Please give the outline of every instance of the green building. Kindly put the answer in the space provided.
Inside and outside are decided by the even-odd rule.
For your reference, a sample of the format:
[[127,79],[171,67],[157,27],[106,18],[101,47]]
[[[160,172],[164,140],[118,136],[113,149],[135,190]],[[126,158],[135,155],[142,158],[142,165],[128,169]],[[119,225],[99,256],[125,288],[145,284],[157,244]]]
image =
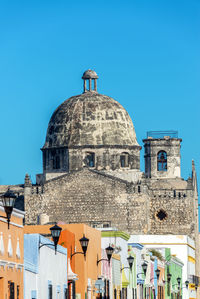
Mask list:
[[178,299],[182,298],[182,272],[183,262],[175,256],[171,255],[171,251],[168,247],[165,250],[165,258],[166,262],[165,273],[165,299]]

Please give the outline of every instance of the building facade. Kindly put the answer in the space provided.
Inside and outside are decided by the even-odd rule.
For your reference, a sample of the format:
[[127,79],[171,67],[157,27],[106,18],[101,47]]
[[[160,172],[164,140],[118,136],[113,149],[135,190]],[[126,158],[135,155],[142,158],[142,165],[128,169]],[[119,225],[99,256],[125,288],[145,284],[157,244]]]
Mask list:
[[24,269],[24,260],[23,235],[24,237],[23,226],[24,212],[16,209],[13,210],[9,230],[8,227],[7,220],[1,217],[1,216],[5,217],[4,209],[0,203],[0,298],[23,299],[23,295],[24,285],[23,281]]
[[24,298],[31,299],[44,299],[42,298],[60,299],[67,298],[67,250],[61,246],[57,246],[57,252],[55,255],[55,249],[53,245],[54,243],[48,239],[38,234],[25,234],[24,237],[24,264],[25,268],[24,275]]
[[[75,293],[77,298],[95,298],[95,282],[100,275],[101,277],[101,266],[97,264],[97,259],[101,257],[101,233],[97,230],[84,224],[58,224],[62,229],[61,238],[59,241],[59,245],[65,246],[69,248],[68,253],[68,259],[70,259],[70,267],[73,271],[69,274],[72,276],[72,281],[68,285],[68,289],[70,294],[70,298],[75,298]],[[43,235],[44,234],[49,234],[49,230],[52,225],[27,225],[24,229],[27,234],[35,234],[39,233]],[[76,254],[83,251],[79,240],[83,237],[84,234],[89,240],[87,251],[85,256],[82,254]],[[66,240],[65,236],[71,237],[71,242]],[[75,283],[75,288],[71,285]],[[70,232],[67,235],[66,231]],[[70,233],[74,234],[72,237]],[[75,241],[75,243],[72,242]]]

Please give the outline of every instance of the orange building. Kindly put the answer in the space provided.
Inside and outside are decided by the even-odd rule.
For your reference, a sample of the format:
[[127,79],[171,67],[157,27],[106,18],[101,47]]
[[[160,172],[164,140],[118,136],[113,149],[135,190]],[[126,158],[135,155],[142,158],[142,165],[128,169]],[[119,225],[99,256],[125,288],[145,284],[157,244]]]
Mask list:
[[1,216],[5,217],[4,208],[0,204],[0,298],[5,299],[5,298],[10,299],[23,299],[23,270],[24,264],[23,235],[23,221],[25,213],[14,208],[11,217],[10,228],[8,229],[7,219],[1,218]]
[[[97,267],[97,255],[100,260],[101,256],[101,232],[95,229],[84,224],[59,224],[62,229],[61,238],[58,243],[68,249],[68,257],[71,263],[72,271],[77,274],[76,288],[76,297],[81,299],[90,298],[96,298],[95,288],[94,284],[97,279],[101,274],[101,268],[100,263]],[[52,225],[39,225],[33,226],[29,225],[24,227],[24,233],[32,233],[49,234],[49,230]],[[75,249],[76,247],[76,252],[82,252],[81,245],[79,241],[84,235],[89,239],[89,243],[85,259],[83,254],[76,254],[71,257],[71,254],[75,253]],[[69,233],[69,232],[73,233],[75,237],[75,247],[73,245],[73,241]],[[70,294],[72,299],[75,294]]]

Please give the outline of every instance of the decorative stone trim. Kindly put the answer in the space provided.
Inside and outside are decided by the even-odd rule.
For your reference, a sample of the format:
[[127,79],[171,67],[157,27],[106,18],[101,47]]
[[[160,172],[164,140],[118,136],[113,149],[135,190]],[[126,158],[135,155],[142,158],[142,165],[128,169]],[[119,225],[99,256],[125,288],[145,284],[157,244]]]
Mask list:
[[5,271],[5,266],[9,263],[7,261],[1,260],[0,261],[0,267],[1,265],[4,269]]
[[8,270],[9,268],[14,269],[16,265],[16,263],[12,262],[8,262],[7,266]]

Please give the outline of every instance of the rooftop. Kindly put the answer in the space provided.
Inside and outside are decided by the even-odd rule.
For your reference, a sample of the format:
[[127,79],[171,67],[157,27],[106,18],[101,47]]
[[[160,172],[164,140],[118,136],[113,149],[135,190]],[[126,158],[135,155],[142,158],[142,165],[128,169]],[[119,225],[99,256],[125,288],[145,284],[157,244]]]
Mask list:
[[174,138],[178,138],[178,131],[175,131],[171,130],[169,131],[148,131],[147,134],[147,138],[160,139],[164,139],[165,137]]

